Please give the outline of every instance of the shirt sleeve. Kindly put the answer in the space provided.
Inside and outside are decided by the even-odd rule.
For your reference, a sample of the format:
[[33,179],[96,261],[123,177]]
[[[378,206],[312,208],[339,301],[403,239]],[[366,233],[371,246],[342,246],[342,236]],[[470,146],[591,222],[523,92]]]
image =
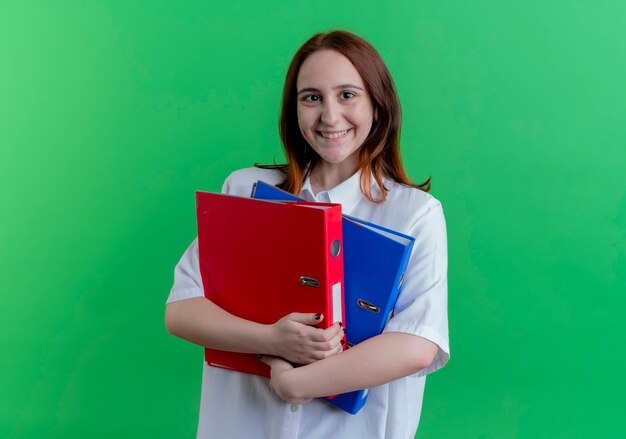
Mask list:
[[387,324],[383,332],[402,332],[417,335],[435,343],[438,347],[438,351],[432,363],[424,369],[418,372],[415,376],[424,376],[444,366],[449,359],[449,346],[447,306],[447,241],[445,221],[441,204],[434,199],[415,220],[410,229],[410,235],[416,239],[402,287],[394,310],[394,314]]
[[198,246],[197,239],[194,239],[181,258],[174,270],[174,282],[166,303],[170,303],[196,297],[203,297],[204,295],[200,273],[198,255]]
[[[204,293],[199,265],[198,246],[198,241],[196,237],[184,253],[174,270],[174,282],[166,303],[170,303],[197,297],[204,297]],[[231,187],[232,173],[224,182],[221,192],[226,194],[231,193]]]

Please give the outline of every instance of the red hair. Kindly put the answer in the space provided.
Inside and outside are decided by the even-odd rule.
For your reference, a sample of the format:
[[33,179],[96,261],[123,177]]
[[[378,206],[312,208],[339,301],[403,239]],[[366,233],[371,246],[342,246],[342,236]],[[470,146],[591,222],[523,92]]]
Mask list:
[[[283,90],[281,115],[279,121],[279,130],[288,164],[261,167],[277,168],[286,173],[286,179],[279,187],[295,195],[301,191],[306,174],[312,170],[320,158],[307,144],[300,131],[297,115],[297,94],[296,83],[300,69],[305,59],[314,52],[321,50],[333,50],[345,56],[354,66],[360,75],[371,100],[376,117],[369,134],[359,149],[359,169],[361,173],[361,190],[368,199],[377,203],[385,201],[388,190],[384,187],[383,176],[401,184],[415,187],[427,192],[430,188],[430,179],[419,185],[413,183],[406,174],[402,162],[399,149],[399,142],[401,123],[401,107],[391,76],[381,57],[374,47],[361,37],[346,31],[333,31],[329,33],[318,33],[308,40],[295,54],[288,69]],[[371,179],[372,175],[380,188],[380,198],[373,198],[371,191]]]

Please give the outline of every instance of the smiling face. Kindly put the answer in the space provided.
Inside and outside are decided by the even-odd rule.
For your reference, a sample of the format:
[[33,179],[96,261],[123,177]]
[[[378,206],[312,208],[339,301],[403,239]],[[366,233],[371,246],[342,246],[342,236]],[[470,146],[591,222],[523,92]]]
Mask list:
[[373,105],[360,75],[352,63],[343,55],[333,50],[319,50],[307,57],[300,68],[296,83],[297,93],[297,114],[300,131],[308,144],[322,159],[321,165],[326,168],[330,167],[340,169],[343,174],[351,175],[359,168],[358,151],[370,132],[374,116]]

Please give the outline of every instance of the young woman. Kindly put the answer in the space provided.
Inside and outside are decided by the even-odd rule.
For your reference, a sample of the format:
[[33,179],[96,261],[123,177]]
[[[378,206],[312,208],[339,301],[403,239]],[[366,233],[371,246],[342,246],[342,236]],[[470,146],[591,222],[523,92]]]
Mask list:
[[[204,365],[198,437],[235,438],[413,438],[419,421],[426,375],[444,366],[449,357],[447,309],[447,243],[444,217],[440,203],[427,193],[430,184],[414,185],[405,174],[399,154],[400,106],[392,79],[377,51],[361,37],[342,31],[314,35],[295,54],[286,76],[280,121],[280,132],[287,158],[287,165],[238,170],[229,176],[223,186],[223,193],[249,197],[253,182],[260,180],[275,184],[309,201],[341,203],[344,213],[414,236],[415,244],[398,302],[383,333],[342,352],[341,340],[343,328],[338,323],[325,330],[312,327],[324,316],[293,313],[268,326],[235,317],[204,298],[198,263],[197,241],[192,243],[175,269],[175,279],[166,310],[166,326],[172,334],[194,343],[218,349],[260,354],[260,359],[271,367],[271,380]],[[350,415],[316,398],[370,387],[367,404],[355,415]],[[290,361],[304,365],[294,369]]]

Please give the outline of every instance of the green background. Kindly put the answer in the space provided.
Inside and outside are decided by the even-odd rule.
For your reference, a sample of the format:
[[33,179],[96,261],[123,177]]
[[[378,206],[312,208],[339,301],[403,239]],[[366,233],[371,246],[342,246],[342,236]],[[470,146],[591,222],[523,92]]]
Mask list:
[[245,2],[189,1],[0,1],[0,438],[136,437],[195,437],[200,389],[202,349],[168,335],[163,324],[164,305],[173,277],[173,267],[195,234],[194,190],[218,190],[230,170],[283,158],[276,129],[280,93],[288,62],[298,46],[316,31],[342,27],[363,35],[379,49],[396,80],[404,110],[403,153],[408,171],[416,181],[433,176],[433,194],[443,201],[449,230],[451,362],[429,378],[418,438],[562,438],[625,437],[626,348],[623,318],[626,306],[626,4],[622,1],[366,1]]

